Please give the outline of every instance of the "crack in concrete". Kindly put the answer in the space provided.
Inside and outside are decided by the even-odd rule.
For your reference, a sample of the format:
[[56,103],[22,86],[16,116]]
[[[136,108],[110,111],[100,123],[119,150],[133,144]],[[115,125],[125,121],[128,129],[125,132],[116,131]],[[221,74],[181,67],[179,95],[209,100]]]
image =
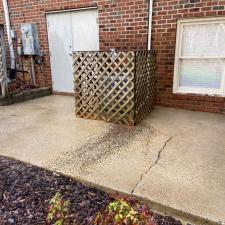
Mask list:
[[171,137],[166,140],[162,148],[159,150],[157,159],[156,160],[153,164],[151,164],[147,170],[142,174],[141,174],[140,178],[137,182],[133,188],[131,192],[131,194],[133,194],[135,190],[139,185],[142,181],[145,175],[150,172],[150,171],[159,161],[161,157],[161,155],[163,151],[166,147],[169,142],[174,138],[176,137],[174,136],[175,137]]

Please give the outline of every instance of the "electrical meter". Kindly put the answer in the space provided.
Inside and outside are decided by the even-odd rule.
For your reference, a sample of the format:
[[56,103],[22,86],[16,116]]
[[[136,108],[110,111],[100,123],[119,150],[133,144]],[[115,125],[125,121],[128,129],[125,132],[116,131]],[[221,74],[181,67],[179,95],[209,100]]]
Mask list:
[[22,24],[21,29],[22,34],[22,38],[23,54],[26,55],[39,55],[40,49],[39,43],[38,32],[37,26],[36,24],[26,23],[27,24]]

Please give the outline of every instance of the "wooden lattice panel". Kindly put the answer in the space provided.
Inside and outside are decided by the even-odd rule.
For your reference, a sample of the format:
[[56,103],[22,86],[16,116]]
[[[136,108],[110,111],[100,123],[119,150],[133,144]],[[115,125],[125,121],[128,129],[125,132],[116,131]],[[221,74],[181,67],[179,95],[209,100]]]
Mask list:
[[155,102],[155,94],[156,72],[156,52],[152,50],[153,51],[137,51],[135,55],[136,61],[135,68],[136,66],[135,83],[135,116],[135,124],[139,123],[142,120],[153,110]]
[[74,75],[75,97],[75,108],[76,116],[79,117],[89,119],[98,119],[121,124],[131,125],[135,125],[147,116],[152,110],[154,105],[155,93],[156,54],[155,51],[139,51],[135,52],[120,52],[116,53],[110,52],[78,52],[74,53]]
[[0,46],[0,83],[3,82],[4,78],[3,64],[2,55],[2,49]]
[[74,55],[74,74],[75,96],[75,108],[76,116],[89,119],[98,119],[118,123],[130,125],[134,125],[134,66],[135,62],[134,58],[135,54],[134,52],[121,52],[117,53],[107,52],[76,52]]

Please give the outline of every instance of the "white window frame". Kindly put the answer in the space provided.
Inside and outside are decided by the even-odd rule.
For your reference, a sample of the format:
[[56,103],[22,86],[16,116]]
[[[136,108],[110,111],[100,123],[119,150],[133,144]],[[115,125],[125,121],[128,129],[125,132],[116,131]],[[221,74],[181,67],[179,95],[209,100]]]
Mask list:
[[225,96],[225,69],[222,76],[221,85],[220,89],[204,88],[194,88],[181,87],[179,86],[180,80],[180,64],[181,66],[180,60],[185,59],[223,59],[225,64],[225,56],[223,57],[220,56],[216,57],[217,56],[209,57],[181,57],[182,43],[182,34],[183,28],[185,25],[206,24],[210,24],[217,23],[220,21],[225,23],[225,17],[216,17],[212,18],[208,18],[192,19],[178,20],[177,28],[176,47],[175,61],[174,70],[174,78],[173,89],[173,93],[178,93],[189,94],[193,93],[194,94],[200,94],[218,96]]

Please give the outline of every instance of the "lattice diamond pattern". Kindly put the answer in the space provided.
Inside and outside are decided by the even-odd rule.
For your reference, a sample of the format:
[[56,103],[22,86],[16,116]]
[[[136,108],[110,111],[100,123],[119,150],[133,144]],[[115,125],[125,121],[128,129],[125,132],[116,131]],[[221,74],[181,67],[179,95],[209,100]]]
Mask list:
[[4,79],[3,66],[2,53],[2,49],[0,46],[0,83],[3,82]]
[[[135,125],[135,118],[140,118],[135,115],[136,94],[139,99],[141,95],[138,92],[136,86],[136,79],[140,88],[143,88],[141,80],[136,78],[136,70],[140,74],[147,75],[151,70],[152,60],[149,60],[152,56],[147,52],[121,52],[117,53],[107,52],[78,52],[74,53],[74,75],[75,97],[75,108],[76,116],[89,119],[98,119],[121,124],[131,125]],[[139,107],[138,111],[145,115],[144,109],[148,109],[148,107],[143,108]],[[144,66],[137,66],[138,61],[145,63],[148,63]],[[154,96],[154,91],[148,92],[148,96]],[[146,78],[145,81],[149,82],[150,78]],[[148,87],[152,87],[151,83]],[[148,91],[148,88],[143,87]]]
[[136,52],[136,81],[135,86],[136,84],[135,99],[135,122],[136,124],[140,122],[142,120],[153,110],[155,102],[155,95],[156,73],[156,52],[154,51],[140,51]]

